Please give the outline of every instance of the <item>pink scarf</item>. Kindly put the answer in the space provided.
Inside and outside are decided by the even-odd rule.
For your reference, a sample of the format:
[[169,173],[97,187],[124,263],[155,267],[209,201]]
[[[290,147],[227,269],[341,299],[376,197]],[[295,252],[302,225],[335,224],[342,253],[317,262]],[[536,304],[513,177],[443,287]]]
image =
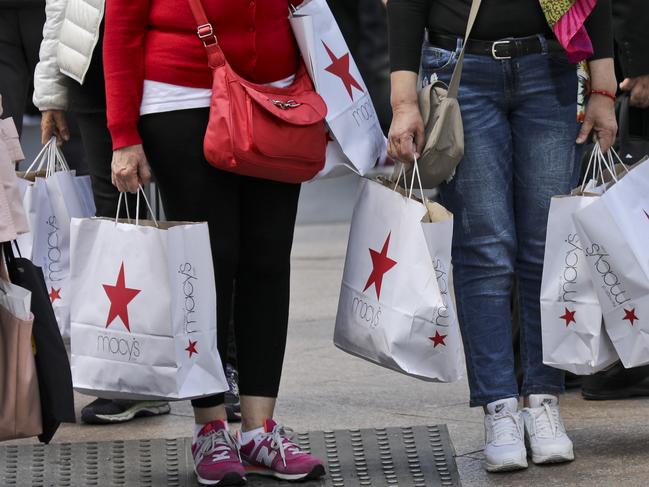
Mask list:
[[541,6],[548,22],[558,40],[566,51],[569,61],[573,63],[577,63],[590,57],[593,53],[593,46],[584,25],[585,21],[596,6],[597,0],[540,0]]

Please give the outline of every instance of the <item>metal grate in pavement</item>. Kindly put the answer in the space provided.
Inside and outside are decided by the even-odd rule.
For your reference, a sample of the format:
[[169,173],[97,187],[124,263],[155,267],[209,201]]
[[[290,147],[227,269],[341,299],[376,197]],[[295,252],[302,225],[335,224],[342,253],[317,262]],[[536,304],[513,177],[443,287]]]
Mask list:
[[[196,486],[189,452],[190,438],[175,439],[54,444],[49,446],[38,445],[0,446],[0,486],[37,487],[183,487]],[[429,426],[323,431],[297,434],[295,439],[301,447],[324,460],[327,465],[327,477],[321,481],[301,483],[302,487],[357,487],[361,486],[384,487],[451,487],[460,485],[453,448],[445,425]],[[283,485],[287,483],[250,476],[247,485],[254,487]]]

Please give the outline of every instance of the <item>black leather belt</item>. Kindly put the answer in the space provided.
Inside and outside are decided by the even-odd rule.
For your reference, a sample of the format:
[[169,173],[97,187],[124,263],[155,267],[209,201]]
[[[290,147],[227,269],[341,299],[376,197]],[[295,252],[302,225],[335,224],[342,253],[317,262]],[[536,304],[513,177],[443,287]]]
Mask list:
[[[498,60],[503,60],[515,58],[531,54],[538,54],[543,52],[543,46],[541,41],[538,36],[532,36],[521,38],[513,38],[494,41],[486,41],[470,39],[467,44],[466,52],[470,54],[485,55]],[[429,33],[428,39],[430,44],[447,50],[454,51],[457,47],[457,37],[438,34]],[[553,52],[562,51],[561,44],[555,39],[545,39],[548,51]]]

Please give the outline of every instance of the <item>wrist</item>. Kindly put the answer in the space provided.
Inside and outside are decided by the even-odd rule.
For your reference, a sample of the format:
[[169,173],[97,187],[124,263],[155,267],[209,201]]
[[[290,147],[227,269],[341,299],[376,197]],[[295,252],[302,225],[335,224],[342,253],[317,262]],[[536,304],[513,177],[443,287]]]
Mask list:
[[419,108],[417,99],[412,100],[402,100],[395,102],[391,102],[393,112],[409,111],[414,108],[418,110]]
[[601,89],[597,89],[593,88],[590,92],[589,96],[601,96],[610,100],[614,103],[615,103],[616,99],[616,95],[614,91],[612,91]]
[[601,90],[616,93],[617,89],[617,82],[612,58],[596,59],[589,62],[589,66],[591,75],[591,90]]

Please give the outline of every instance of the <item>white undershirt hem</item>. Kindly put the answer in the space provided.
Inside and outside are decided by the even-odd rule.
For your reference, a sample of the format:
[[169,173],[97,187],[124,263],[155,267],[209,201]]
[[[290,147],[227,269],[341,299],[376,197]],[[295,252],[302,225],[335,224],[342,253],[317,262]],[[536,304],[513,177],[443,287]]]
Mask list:
[[[212,93],[211,89],[189,87],[149,80],[144,80],[142,102],[140,108],[140,115],[209,107]],[[279,88],[285,88],[291,85],[295,79],[295,74],[288,77],[268,84],[266,85]]]

